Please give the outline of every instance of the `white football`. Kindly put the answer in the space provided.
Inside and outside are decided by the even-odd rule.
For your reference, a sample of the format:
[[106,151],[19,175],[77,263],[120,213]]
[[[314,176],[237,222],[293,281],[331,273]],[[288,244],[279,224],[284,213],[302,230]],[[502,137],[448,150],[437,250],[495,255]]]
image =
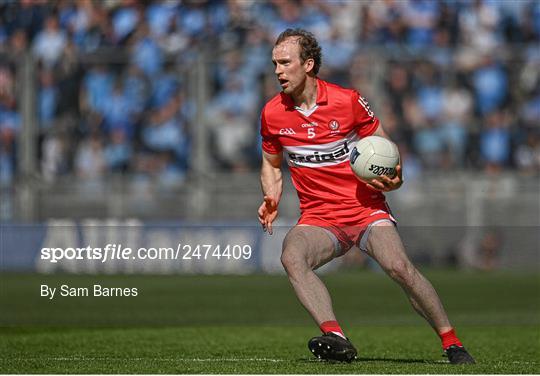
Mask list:
[[399,152],[397,146],[391,141],[385,138],[377,136],[368,136],[357,142],[350,155],[350,164],[353,171],[360,180],[367,181],[379,178],[383,175],[394,177],[396,173],[396,167],[400,160]]

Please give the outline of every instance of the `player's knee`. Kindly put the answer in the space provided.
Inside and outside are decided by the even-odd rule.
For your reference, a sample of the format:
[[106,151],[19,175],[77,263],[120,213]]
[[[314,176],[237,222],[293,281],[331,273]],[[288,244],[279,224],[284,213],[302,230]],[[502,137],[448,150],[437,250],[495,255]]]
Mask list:
[[308,267],[306,262],[299,253],[294,251],[294,249],[290,248],[285,248],[281,256],[281,262],[288,275],[293,275],[302,271]]
[[412,285],[415,276],[416,270],[414,266],[410,262],[406,260],[396,260],[391,263],[388,269],[388,273],[391,277],[393,279],[402,285]]

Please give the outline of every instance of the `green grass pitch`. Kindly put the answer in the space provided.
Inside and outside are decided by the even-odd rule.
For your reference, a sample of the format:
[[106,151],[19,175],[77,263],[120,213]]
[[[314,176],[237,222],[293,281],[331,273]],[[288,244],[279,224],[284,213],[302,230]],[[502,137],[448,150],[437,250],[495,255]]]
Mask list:
[[[479,364],[472,366],[451,366],[441,357],[440,342],[426,323],[416,316],[400,289],[383,274],[360,271],[323,276],[333,296],[336,314],[347,334],[359,350],[359,359],[349,365],[316,361],[307,349],[307,340],[319,331],[296,300],[285,276],[127,276],[0,274],[0,373],[249,373],[377,374],[382,373],[429,374],[465,373],[496,374],[540,373],[540,278],[538,274],[497,273],[460,273],[453,271],[439,271],[426,273],[440,294],[459,335]],[[58,298],[52,301],[39,297],[39,284],[85,286],[95,283],[110,286],[138,287],[139,295],[134,298]]]

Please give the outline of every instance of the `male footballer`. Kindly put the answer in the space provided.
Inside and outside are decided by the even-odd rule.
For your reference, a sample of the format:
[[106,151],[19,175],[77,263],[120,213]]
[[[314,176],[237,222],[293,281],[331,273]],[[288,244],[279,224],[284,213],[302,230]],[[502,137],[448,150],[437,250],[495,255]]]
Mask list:
[[443,350],[452,364],[475,363],[456,335],[439,298],[431,283],[413,266],[406,253],[395,226],[396,222],[387,205],[383,193],[397,189],[403,184],[401,166],[397,165],[395,178],[383,177],[365,184],[355,177],[348,162],[351,146],[361,138],[372,135],[389,138],[364,98],[356,91],[323,81],[317,77],[321,64],[321,50],[313,34],[301,29],[288,29],[279,35],[272,51],[272,61],[282,91],[266,103],[261,113],[262,156],[261,182],[264,199],[258,210],[259,220],[265,231],[272,235],[272,223],[276,219],[282,191],[282,157],[286,159],[300,201],[301,217],[284,239],[281,260],[297,297],[319,326],[322,335],[311,339],[307,345],[316,358],[349,362],[356,358],[357,351],[347,338],[335,317],[329,292],[314,270],[346,252],[355,245],[374,259],[390,277],[402,287],[415,310],[430,324],[441,339]]

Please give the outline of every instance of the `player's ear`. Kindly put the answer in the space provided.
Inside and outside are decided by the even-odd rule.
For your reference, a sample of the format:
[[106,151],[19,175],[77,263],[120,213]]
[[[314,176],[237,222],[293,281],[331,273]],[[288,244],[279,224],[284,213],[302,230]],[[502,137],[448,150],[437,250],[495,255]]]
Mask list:
[[310,58],[308,58],[304,63],[305,72],[308,73],[312,71],[314,67],[314,59]]

